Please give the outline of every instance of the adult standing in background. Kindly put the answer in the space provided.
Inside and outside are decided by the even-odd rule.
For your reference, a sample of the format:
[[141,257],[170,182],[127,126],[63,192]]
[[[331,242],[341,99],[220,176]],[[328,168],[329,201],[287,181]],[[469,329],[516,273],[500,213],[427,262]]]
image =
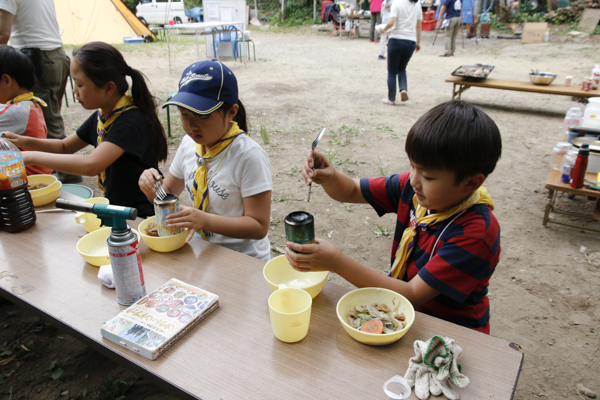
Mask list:
[[383,0],[371,0],[370,5],[371,21],[369,34],[370,42],[374,42],[376,38],[377,34],[376,29],[375,31],[375,26],[381,24],[381,9]]
[[408,100],[406,68],[410,59],[415,51],[420,51],[421,25],[423,19],[421,6],[419,0],[394,0],[391,8],[389,21],[381,30],[382,34],[389,31],[388,52],[388,74],[387,78],[388,90],[388,97],[382,100],[383,103],[389,105],[395,105],[396,91],[396,78],[398,80],[400,95],[403,102]]
[[[393,3],[393,0],[383,0],[381,10],[382,24],[387,24],[389,21],[392,3]],[[379,46],[379,54],[378,59],[385,59],[384,55],[386,51],[388,42],[389,31],[381,34]]]
[[445,32],[445,53],[440,55],[440,57],[450,57],[454,55],[456,39],[461,25],[461,8],[462,4],[461,0],[445,0],[439,12],[438,29],[443,20],[449,20],[444,24],[446,25]]
[[[64,139],[65,135],[64,122],[61,115],[62,99],[64,95],[69,72],[70,61],[63,48],[54,5],[54,0],[0,0],[0,44],[6,44],[10,41],[11,46],[25,53],[35,65],[38,83],[33,88],[34,95],[45,101],[48,106],[42,108],[45,121],[48,129],[47,138]],[[82,176],[65,174],[59,172],[57,177],[64,183],[76,183],[82,180]]]

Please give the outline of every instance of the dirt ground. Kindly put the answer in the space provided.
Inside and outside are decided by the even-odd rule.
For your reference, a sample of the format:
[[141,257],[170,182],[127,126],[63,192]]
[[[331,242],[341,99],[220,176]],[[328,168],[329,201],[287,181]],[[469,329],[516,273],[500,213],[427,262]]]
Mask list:
[[[409,101],[392,107],[380,103],[386,95],[386,62],[377,59],[377,45],[364,38],[353,39],[334,37],[310,27],[284,32],[252,30],[258,60],[244,63],[225,60],[238,78],[241,98],[250,118],[251,134],[269,154],[274,182],[270,238],[274,255],[285,246],[283,219],[290,211],[305,210],[315,215],[317,236],[326,238],[358,261],[384,274],[388,269],[394,216],[378,217],[370,207],[333,202],[320,187],[314,187],[310,203],[305,202],[307,191],[299,171],[307,148],[322,127],[329,129],[318,150],[331,155],[337,167],[353,177],[374,177],[408,170],[409,164],[403,149],[406,134],[416,119],[433,106],[451,99],[452,86],[444,81],[457,66],[481,63],[496,65],[491,78],[525,80],[530,69],[558,73],[557,83],[561,83],[570,74],[579,83],[599,60],[597,39],[574,39],[553,34],[549,43],[522,45],[517,40],[492,39],[458,41],[455,58],[438,58],[443,51],[442,36],[433,44],[435,32],[423,32],[422,50],[414,55],[408,66]],[[577,104],[567,97],[473,88],[463,94],[463,99],[481,106],[495,121],[503,134],[503,156],[485,184],[497,206],[494,212],[502,228],[502,256],[490,285],[491,313],[491,334],[522,346],[525,356],[514,399],[586,399],[577,388],[580,384],[596,393],[600,392],[600,316],[598,284],[600,279],[599,234],[559,225],[541,226],[548,193],[544,186],[549,170],[549,153],[562,136],[561,128],[565,111]],[[115,398],[124,390],[108,395],[109,390],[125,382],[132,384],[127,399],[170,399],[169,395],[40,320],[9,303],[0,300],[0,399],[95,398]],[[148,76],[153,91],[162,102],[176,89],[181,71],[196,59],[196,47],[189,38],[172,39],[172,70],[169,74],[166,43],[119,46],[131,66],[141,70]],[[63,110],[69,133],[75,130],[90,113],[71,101]],[[586,198],[561,195],[557,201],[566,209],[591,215],[594,206]],[[175,117],[170,142],[172,158],[184,132]],[[599,224],[582,218],[566,217],[573,222]],[[94,178],[86,178],[85,184],[95,188]],[[350,287],[338,276],[331,281]],[[200,45],[201,60],[205,58],[204,45]],[[166,125],[166,114],[161,110],[161,117]],[[589,250],[584,254],[579,250],[583,245]]]

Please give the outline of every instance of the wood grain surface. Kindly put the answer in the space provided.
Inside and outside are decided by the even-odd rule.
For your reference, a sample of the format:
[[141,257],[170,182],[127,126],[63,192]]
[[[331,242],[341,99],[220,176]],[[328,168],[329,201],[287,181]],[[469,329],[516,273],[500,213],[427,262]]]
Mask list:
[[[415,340],[427,340],[435,334],[453,338],[465,350],[460,362],[471,383],[467,388],[459,391],[462,400],[511,399],[517,382],[523,357],[518,347],[507,341],[480,333],[419,313],[410,331],[396,343],[381,347],[368,346],[353,340],[343,329],[336,315],[336,303],[348,290],[329,282],[313,301],[311,321],[307,337],[299,343],[289,344],[278,341],[272,333],[267,302],[270,293],[262,274],[263,261],[196,239],[173,253],[158,253],[141,244],[143,266],[147,292],[152,291],[171,278],[176,278],[219,295],[220,307],[157,359],[151,361],[102,338],[100,332],[101,324],[126,308],[117,304],[115,291],[104,287],[97,278],[98,268],[86,263],[76,250],[76,242],[86,233],[82,225],[75,224],[74,213],[40,213],[33,228],[14,234],[0,232],[0,295],[35,310],[99,350],[183,397],[210,399],[279,399],[283,398],[356,399],[387,399],[381,387],[393,375],[405,375]],[[61,197],[73,198],[63,192]],[[130,224],[136,228],[139,220]]]

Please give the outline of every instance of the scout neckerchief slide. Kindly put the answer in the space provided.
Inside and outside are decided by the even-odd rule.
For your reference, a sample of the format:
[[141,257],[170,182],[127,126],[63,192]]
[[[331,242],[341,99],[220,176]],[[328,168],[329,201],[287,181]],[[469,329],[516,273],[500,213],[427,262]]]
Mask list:
[[[99,146],[102,142],[106,134],[108,133],[114,122],[123,112],[138,107],[133,104],[132,96],[124,95],[117,103],[105,121],[102,118],[101,110],[97,110],[97,145]],[[105,194],[106,172],[104,169],[97,177],[97,181],[100,188],[101,188]]]
[[[193,183],[194,203],[195,208],[205,212],[208,210],[208,202],[209,204],[208,194],[207,175],[208,169],[206,164],[230,145],[236,137],[246,133],[239,128],[237,122],[232,122],[229,131],[206,153],[204,145],[196,144],[197,167]],[[206,235],[204,231],[200,231],[202,236],[206,241]],[[214,174],[218,169],[225,157],[223,158],[213,173]]]
[[29,93],[22,94],[9,101],[9,102],[5,104],[14,104],[18,103],[22,101],[31,101],[36,105],[40,106],[47,107],[47,105],[43,100],[39,98],[34,96],[33,92],[27,92]]
[[396,252],[395,260],[390,272],[390,276],[397,279],[402,279],[406,270],[406,262],[414,247],[416,232],[417,227],[425,227],[434,225],[468,209],[476,204],[483,204],[487,205],[493,210],[494,206],[491,198],[486,188],[482,187],[472,193],[465,201],[446,212],[426,215],[427,209],[418,204],[416,194],[413,198],[413,202],[416,212],[416,222],[411,222],[408,227],[404,230],[400,243]]

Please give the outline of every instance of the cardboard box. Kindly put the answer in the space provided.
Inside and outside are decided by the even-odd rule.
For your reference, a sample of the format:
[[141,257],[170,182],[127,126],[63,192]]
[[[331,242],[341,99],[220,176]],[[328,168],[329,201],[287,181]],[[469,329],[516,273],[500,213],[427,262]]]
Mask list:
[[546,36],[550,31],[547,22],[540,22],[534,23],[526,22],[524,25],[521,42],[522,44],[533,43],[542,43],[547,41]]

